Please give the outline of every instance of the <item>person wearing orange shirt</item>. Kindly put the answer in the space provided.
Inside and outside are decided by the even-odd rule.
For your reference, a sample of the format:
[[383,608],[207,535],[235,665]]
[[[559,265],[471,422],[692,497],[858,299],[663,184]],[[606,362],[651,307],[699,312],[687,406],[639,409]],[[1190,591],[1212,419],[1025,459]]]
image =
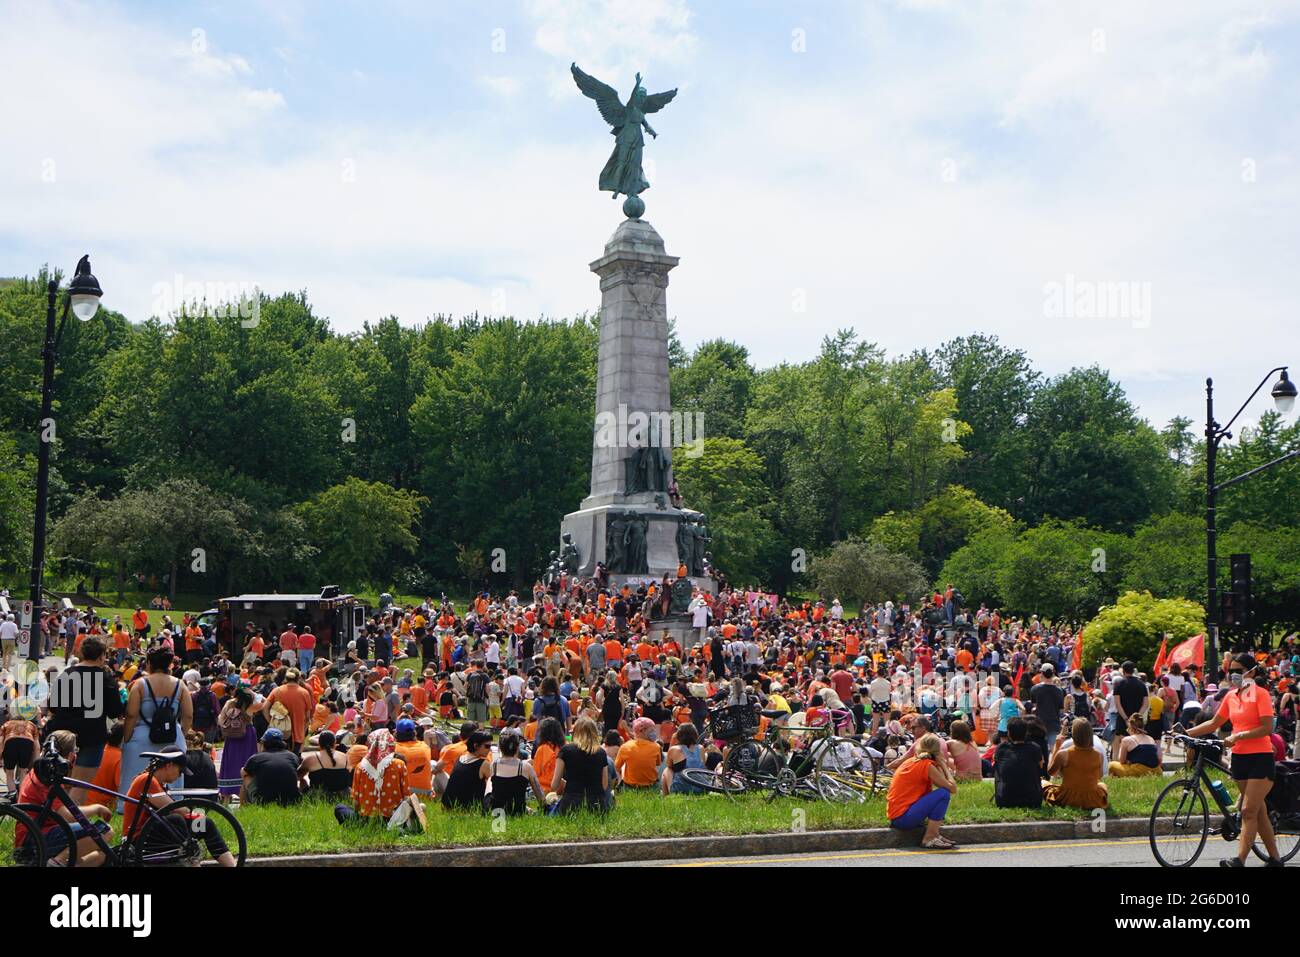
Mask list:
[[651,718],[639,717],[633,723],[632,730],[633,738],[620,746],[615,761],[615,770],[620,776],[625,787],[642,788],[651,788],[659,783],[662,748],[651,738],[657,726]]
[[268,715],[277,702],[283,705],[288,712],[292,723],[291,733],[293,750],[300,754],[306,735],[309,716],[314,708],[315,701],[309,690],[303,685],[301,673],[295,669],[290,669],[286,674],[284,684],[273,689],[263,703],[263,709]]
[[395,753],[406,762],[407,772],[407,780],[410,790],[415,794],[426,797],[432,795],[434,763],[429,745],[418,739],[415,723],[407,718],[396,722],[395,735]]
[[1230,720],[1234,731],[1222,743],[1232,751],[1231,774],[1240,792],[1241,829],[1237,857],[1220,860],[1221,867],[1243,867],[1257,836],[1262,840],[1269,855],[1269,864],[1280,865],[1277,843],[1266,800],[1276,779],[1276,764],[1270,736],[1275,727],[1275,714],[1270,692],[1253,681],[1259,663],[1247,652],[1229,659],[1226,676],[1231,688],[1224,696],[1215,716],[1185,732],[1192,737],[1213,733]]
[[606,663],[607,667],[612,668],[620,667],[623,661],[624,651],[622,643],[615,637],[611,637],[603,643],[606,654]]
[[[166,786],[179,780],[185,767],[185,751],[166,751],[171,758],[160,763],[152,773],[146,770],[135,777],[126,793],[131,800],[126,802],[123,811],[123,835],[133,834],[138,835],[144,824],[135,825],[141,804],[147,803],[164,814],[174,800],[165,790]],[[219,866],[234,867],[237,863],[218,829],[202,817],[186,818],[176,815],[175,825],[187,832],[200,834],[212,858]]]

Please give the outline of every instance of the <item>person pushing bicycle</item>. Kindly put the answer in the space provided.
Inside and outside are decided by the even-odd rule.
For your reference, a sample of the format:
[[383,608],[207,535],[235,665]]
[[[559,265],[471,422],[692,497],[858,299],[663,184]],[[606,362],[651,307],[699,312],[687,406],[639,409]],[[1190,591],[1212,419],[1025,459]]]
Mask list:
[[1272,700],[1268,689],[1252,680],[1258,664],[1252,655],[1243,652],[1229,662],[1227,676],[1231,689],[1227,692],[1214,716],[1185,732],[1193,737],[1215,732],[1230,720],[1233,731],[1223,742],[1232,752],[1230,771],[1241,793],[1240,809],[1241,827],[1238,856],[1219,861],[1223,867],[1243,867],[1258,834],[1269,854],[1268,866],[1282,866],[1266,800],[1276,776],[1273,748],[1270,738],[1275,722]]

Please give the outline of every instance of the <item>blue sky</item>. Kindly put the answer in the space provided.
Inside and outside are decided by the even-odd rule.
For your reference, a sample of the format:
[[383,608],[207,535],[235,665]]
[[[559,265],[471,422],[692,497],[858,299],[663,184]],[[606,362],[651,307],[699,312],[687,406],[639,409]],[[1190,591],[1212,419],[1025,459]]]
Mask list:
[[[652,92],[678,86],[679,98],[651,120],[661,137],[647,146],[647,216],[682,262],[673,275],[668,304],[687,345],[720,335],[747,344],[759,365],[812,357],[822,336],[847,325],[896,354],[969,332],[995,333],[1051,374],[1094,361],[1113,371],[1152,422],[1199,413],[1207,373],[1234,408],[1274,362],[1299,361],[1297,227],[1300,217],[1300,3],[923,0],[735,3],[721,0],[527,0],[476,3],[408,2],[81,3],[0,1],[0,78],[6,121],[0,134],[0,275],[30,274],[46,261],[67,269],[89,250],[110,304],[138,320],[168,304],[159,291],[181,281],[255,284],[270,292],[305,288],[319,311],[344,331],[390,313],[414,323],[433,313],[572,316],[599,305],[597,281],[586,269],[622,217],[594,182],[613,141],[566,73],[571,59],[625,94],[637,69]],[[1066,284],[1142,290],[1150,312],[1094,317],[1050,313],[1047,290]]]

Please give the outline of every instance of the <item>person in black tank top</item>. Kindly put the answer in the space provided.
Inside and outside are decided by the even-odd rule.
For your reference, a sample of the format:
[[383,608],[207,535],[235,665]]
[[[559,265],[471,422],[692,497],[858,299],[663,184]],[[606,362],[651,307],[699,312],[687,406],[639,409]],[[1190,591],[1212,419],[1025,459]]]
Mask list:
[[443,806],[447,809],[483,809],[487,780],[491,769],[487,761],[490,754],[491,734],[476,730],[467,738],[467,751],[456,762],[442,795]]

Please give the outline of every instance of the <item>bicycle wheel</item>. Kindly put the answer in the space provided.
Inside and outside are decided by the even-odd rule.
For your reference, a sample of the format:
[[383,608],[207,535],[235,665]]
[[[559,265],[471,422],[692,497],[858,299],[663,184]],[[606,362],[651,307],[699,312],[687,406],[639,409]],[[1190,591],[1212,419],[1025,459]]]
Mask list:
[[[28,814],[12,805],[0,803],[0,866],[44,867],[46,862],[45,844],[40,830]],[[18,843],[21,834],[23,843]]]
[[166,807],[163,812],[146,820],[131,844],[130,863],[134,866],[152,867],[161,866],[196,866],[202,861],[209,846],[218,838],[235,858],[236,866],[244,866],[247,848],[245,835],[234,814],[221,804],[204,798],[183,798]]
[[747,784],[743,776],[720,769],[716,772],[703,768],[687,768],[677,774],[689,784],[706,792],[734,796],[747,791]]
[[[42,852],[45,856],[40,866],[47,866],[49,860],[56,860],[65,867],[76,867],[78,862],[78,855],[67,853],[64,849],[74,846],[74,833],[69,822],[55,812],[34,804],[14,805],[31,820],[43,836],[43,845]],[[51,850],[52,847],[60,847],[57,852]]]
[[785,767],[785,762],[772,748],[762,742],[754,740],[746,740],[733,745],[729,751],[723,765],[725,772],[742,775],[747,783],[747,787],[757,790],[764,790],[773,786],[781,769]]
[[870,792],[856,787],[837,772],[829,772],[823,771],[815,776],[815,782],[820,798],[829,803],[840,804],[865,803]]
[[[1273,827],[1280,860],[1284,863],[1290,861],[1300,849],[1300,828],[1284,826],[1282,816],[1275,811],[1270,811],[1270,817]],[[1258,837],[1252,845],[1252,852],[1262,861],[1268,862],[1269,856],[1263,843]]]
[[1174,781],[1163,790],[1154,804],[1149,825],[1150,846],[1159,864],[1166,867],[1190,867],[1199,858],[1208,837],[1210,825],[1207,803],[1198,781],[1184,779]]

